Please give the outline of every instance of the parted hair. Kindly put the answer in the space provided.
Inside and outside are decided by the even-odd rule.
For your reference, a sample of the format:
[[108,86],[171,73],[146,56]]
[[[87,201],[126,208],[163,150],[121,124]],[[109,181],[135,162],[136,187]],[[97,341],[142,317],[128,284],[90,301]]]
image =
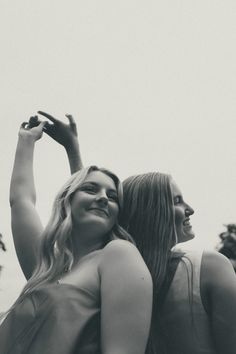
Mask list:
[[158,322],[158,301],[160,292],[167,274],[167,268],[171,253],[171,248],[176,244],[177,240],[175,225],[174,208],[173,199],[170,182],[172,178],[170,175],[156,172],[141,174],[130,177],[124,180],[123,184],[124,196],[124,206],[120,218],[120,224],[131,234],[135,241],[136,245],[149,269],[153,280],[153,316],[151,332],[147,353],[162,353],[156,349],[154,337],[157,336],[156,330],[153,326]]
[[[41,236],[41,242],[38,257],[38,261],[34,272],[23,289],[19,297],[10,309],[9,311],[24,299],[26,295],[45,284],[54,282],[65,272],[70,270],[74,263],[75,251],[73,247],[72,232],[73,225],[71,205],[72,197],[90,173],[94,171],[100,171],[109,176],[114,182],[117,190],[119,210],[121,210],[123,203],[123,190],[121,182],[115,174],[106,169],[95,166],[91,166],[74,173],[61,189],[57,195],[53,204],[51,216],[46,227]],[[119,225],[117,220],[113,227],[107,235],[104,245],[110,241],[116,239],[123,239],[134,243],[132,237]]]

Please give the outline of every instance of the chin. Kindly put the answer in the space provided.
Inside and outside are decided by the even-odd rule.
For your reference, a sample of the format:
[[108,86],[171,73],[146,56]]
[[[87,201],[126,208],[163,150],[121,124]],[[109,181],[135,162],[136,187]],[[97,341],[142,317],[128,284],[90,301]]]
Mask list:
[[186,241],[187,241],[191,240],[195,238],[195,233],[192,231],[188,232],[185,232],[183,236],[185,240]]
[[181,235],[180,236],[179,238],[178,236],[178,243],[181,243],[189,241],[193,239],[194,239],[195,235],[195,233],[191,230],[190,232],[190,229],[187,233],[187,231],[183,231]]
[[105,218],[98,217],[94,216],[96,217],[91,217],[84,219],[81,223],[81,220],[77,223],[76,228],[82,232],[86,232],[90,233],[91,232],[95,234],[102,234],[107,235],[105,234],[109,233],[112,228],[113,225],[110,225]]

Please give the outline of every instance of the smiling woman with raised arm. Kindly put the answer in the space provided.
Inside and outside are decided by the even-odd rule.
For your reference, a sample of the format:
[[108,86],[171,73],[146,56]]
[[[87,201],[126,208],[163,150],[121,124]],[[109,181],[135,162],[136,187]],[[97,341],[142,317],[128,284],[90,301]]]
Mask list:
[[[146,353],[189,354],[236,354],[236,280],[232,265],[227,258],[214,251],[194,251],[178,252],[174,246],[178,243],[190,240],[195,236],[191,225],[190,219],[194,212],[193,208],[185,201],[179,188],[171,176],[166,174],[154,172],[129,177],[123,182],[124,192],[124,206],[120,219],[122,225],[132,236],[149,269],[153,279],[154,292],[153,305],[153,318],[150,338]],[[78,154],[77,161],[81,159]]]
[[46,122],[38,123],[34,117],[30,124],[24,123],[20,129],[11,184],[10,198],[12,213],[12,229],[18,257],[28,281],[21,294],[9,311],[0,328],[0,342],[1,354],[55,354],[144,354],[147,342],[151,318],[152,296],[152,283],[150,274],[131,237],[118,223],[118,216],[122,207],[122,187],[118,178],[108,170],[94,166],[82,169],[71,177],[59,192],[54,203],[51,217],[44,231],[35,208],[36,197],[33,174],[33,155],[35,142],[41,138]]

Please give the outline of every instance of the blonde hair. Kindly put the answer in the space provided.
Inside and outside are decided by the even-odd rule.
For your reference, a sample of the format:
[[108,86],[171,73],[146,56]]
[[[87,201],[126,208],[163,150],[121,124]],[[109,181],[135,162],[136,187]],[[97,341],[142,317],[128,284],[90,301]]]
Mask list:
[[[71,204],[72,197],[75,192],[85,180],[89,173],[93,171],[100,171],[109,176],[114,182],[117,190],[119,210],[121,209],[123,204],[123,190],[121,182],[115,174],[106,169],[95,166],[91,166],[74,173],[61,189],[57,195],[53,204],[52,213],[47,225],[41,236],[42,241],[40,246],[38,263],[33,274],[23,289],[19,297],[8,312],[14,308],[18,303],[22,302],[29,293],[45,284],[54,282],[66,271],[70,270],[74,262],[74,257],[75,255],[71,235],[73,223],[72,219]],[[107,236],[106,242],[118,238],[127,240],[134,243],[132,237],[119,225],[117,221]]]

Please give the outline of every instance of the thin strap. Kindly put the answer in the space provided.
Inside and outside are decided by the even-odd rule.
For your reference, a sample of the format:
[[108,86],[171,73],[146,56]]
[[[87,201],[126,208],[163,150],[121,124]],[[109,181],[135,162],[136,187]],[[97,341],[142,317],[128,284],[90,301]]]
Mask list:
[[181,259],[181,256],[177,257],[171,257],[171,260],[170,258],[165,279],[158,295],[158,305],[160,309],[161,309],[171,284],[177,269],[179,263]]

